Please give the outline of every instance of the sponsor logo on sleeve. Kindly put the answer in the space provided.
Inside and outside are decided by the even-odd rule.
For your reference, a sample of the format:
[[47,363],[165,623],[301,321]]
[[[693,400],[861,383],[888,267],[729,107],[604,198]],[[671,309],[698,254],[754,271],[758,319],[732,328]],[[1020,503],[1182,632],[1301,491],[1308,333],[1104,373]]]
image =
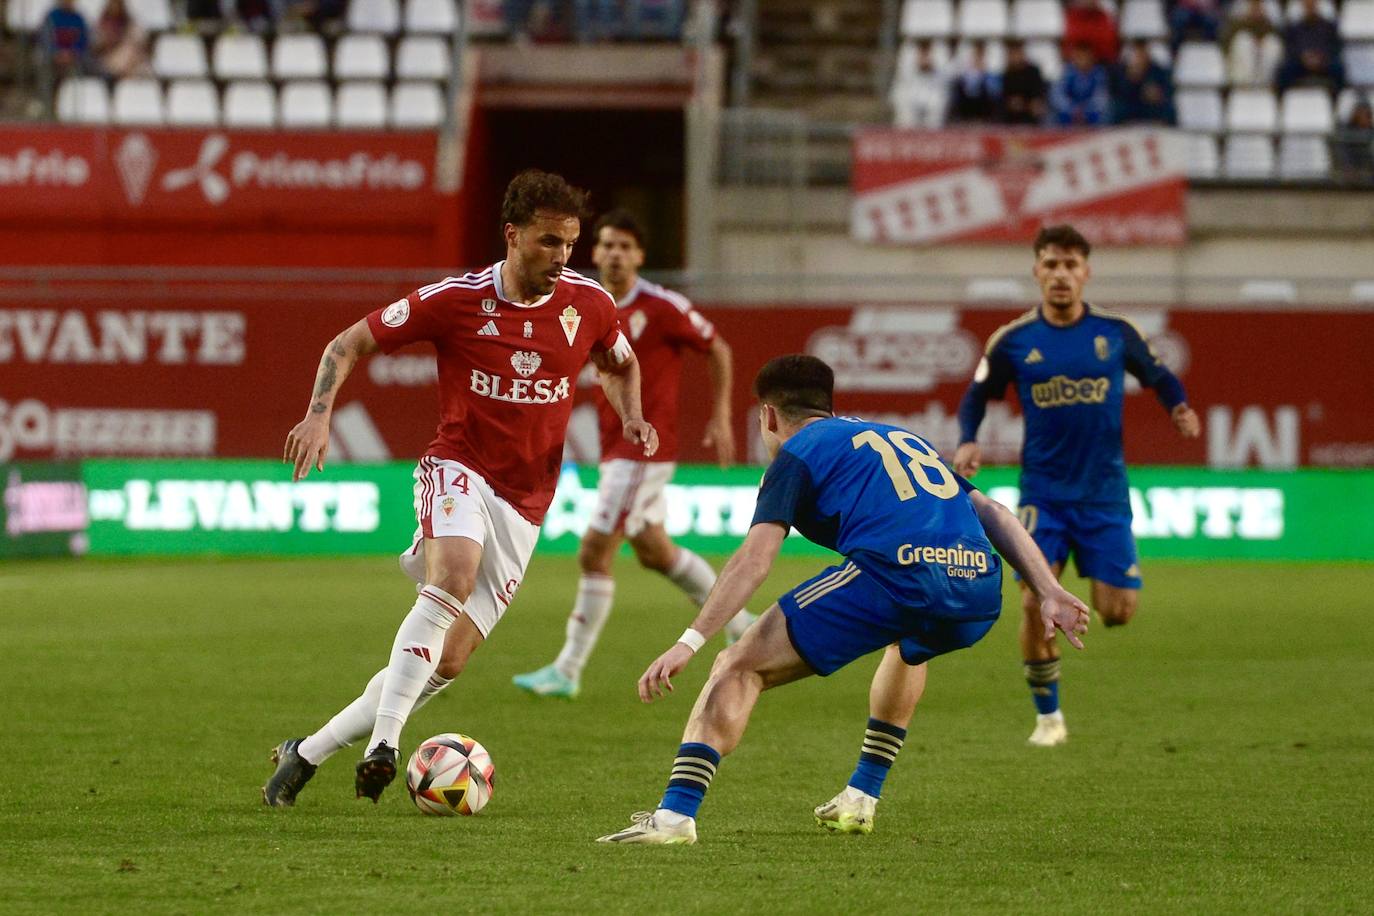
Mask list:
[[403,298],[389,305],[383,312],[381,318],[382,323],[388,327],[399,327],[407,321],[410,314],[410,305],[407,299]]

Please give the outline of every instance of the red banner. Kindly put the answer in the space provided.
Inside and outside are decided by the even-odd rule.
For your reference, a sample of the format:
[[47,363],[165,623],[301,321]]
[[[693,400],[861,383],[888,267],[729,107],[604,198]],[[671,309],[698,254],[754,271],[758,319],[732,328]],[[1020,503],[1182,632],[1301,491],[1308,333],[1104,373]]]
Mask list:
[[858,131],[854,142],[851,229],[855,239],[872,243],[919,244],[958,241],[1017,242],[1030,240],[1041,225],[1070,221],[1097,245],[1182,245],[1186,240],[1186,154],[1180,137],[1165,130],[1143,129],[1076,131],[976,130],[931,131],[878,128]]
[[[0,307],[0,460],[91,455],[184,455],[270,457],[280,454],[285,434],[305,411],[319,356],[327,340],[386,299],[365,303],[283,296],[276,299],[213,302],[123,299],[116,310],[104,304],[58,300]],[[1132,313],[1161,356],[1180,376],[1205,426],[1198,440],[1179,439],[1153,395],[1128,383],[1125,410],[1127,457],[1131,463],[1210,464],[1217,466],[1374,465],[1374,420],[1357,385],[1335,385],[1320,366],[1361,366],[1374,349],[1374,314],[1142,309]],[[836,370],[838,409],[909,426],[950,454],[957,441],[956,409],[989,334],[1017,312],[931,307],[872,306],[711,308],[701,307],[735,351],[736,363],[735,420],[748,458],[761,460],[748,381],[767,359],[785,352],[808,352],[826,359]],[[342,389],[335,417],[335,459],[378,460],[419,455],[438,422],[434,356],[428,348],[411,348],[389,356],[377,355],[356,368]],[[682,389],[682,461],[711,461],[699,442],[709,405],[706,361],[689,357]],[[1022,437],[1020,407],[1014,396],[991,405],[980,435],[987,463],[1016,462]],[[586,405],[575,412],[570,457],[595,460],[595,416]]]

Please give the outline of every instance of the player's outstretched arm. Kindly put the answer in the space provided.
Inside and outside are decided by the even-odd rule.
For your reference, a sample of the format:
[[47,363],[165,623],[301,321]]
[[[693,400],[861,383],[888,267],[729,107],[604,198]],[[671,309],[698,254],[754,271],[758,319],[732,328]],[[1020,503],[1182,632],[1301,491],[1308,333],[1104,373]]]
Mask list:
[[1039,600],[1040,612],[1046,640],[1051,639],[1056,628],[1062,630],[1071,644],[1080,650],[1084,647],[1080,636],[1088,631],[1089,611],[1085,604],[1061,586],[1039,548],[1017,518],[1007,508],[974,490],[970,495],[981,523],[994,547],[1020,574]]
[[599,372],[599,380],[605,396],[621,420],[623,433],[627,441],[642,445],[645,457],[651,457],[658,449],[658,433],[643,417],[641,401],[641,372],[637,358],[627,343],[622,349],[618,343],[614,348],[593,354],[592,359]]
[[307,476],[312,466],[323,471],[328,446],[330,420],[337,391],[362,356],[377,352],[379,348],[365,318],[336,336],[326,348],[321,358],[306,416],[288,434],[284,451],[284,461],[293,465],[293,482]]
[[715,449],[720,467],[725,468],[730,466],[736,461],[736,446],[731,417],[732,412],[731,395],[733,380],[733,356],[731,347],[717,334],[712,340],[707,356],[713,397],[713,409],[707,424],[702,446]]
[[646,703],[672,690],[671,678],[684,669],[699,647],[722,628],[749,600],[765,580],[787,534],[787,527],[777,523],[763,522],[753,526],[741,546],[726,564],[692,625],[679,640],[648,667],[638,682],[639,696]]

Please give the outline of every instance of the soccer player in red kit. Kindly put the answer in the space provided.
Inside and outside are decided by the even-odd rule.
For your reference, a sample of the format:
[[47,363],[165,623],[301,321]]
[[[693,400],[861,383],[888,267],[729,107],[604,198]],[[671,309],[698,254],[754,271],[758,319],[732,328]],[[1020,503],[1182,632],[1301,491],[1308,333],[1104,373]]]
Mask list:
[[598,367],[607,399],[623,424],[623,434],[645,458],[654,455],[658,436],[641,412],[639,366],[620,325],[613,298],[597,283],[565,268],[579,231],[587,195],[555,175],[532,170],[519,174],[506,189],[501,216],[508,255],[488,269],[428,285],[367,316],[334,339],[323,353],[307,416],[289,433],[284,454],[297,480],[324,466],[332,407],[340,386],[362,356],[419,342],[432,343],[437,353],[441,414],[438,432],[415,471],[414,501],[420,528],[400,564],[420,584],[418,598],[398,629],[387,666],[373,677],[362,694],[310,737],[284,741],[272,753],[277,769],[262,790],[266,804],[289,807],[321,762],[337,751],[370,734],[366,754],[356,768],[356,796],[377,799],[399,769],[399,733],[412,711],[454,679],[515,597],[555,489],[576,377],[589,359]]
[[[693,552],[672,542],[665,529],[666,504],[665,489],[675,470],[680,372],[685,351],[705,353],[710,369],[713,408],[703,443],[715,449],[721,466],[732,464],[735,455],[730,396],[732,365],[731,349],[685,297],[638,276],[644,261],[643,230],[631,214],[619,209],[602,216],[595,226],[593,257],[603,285],[614,296],[622,321],[642,368],[644,415],[660,435],[660,450],[650,458],[620,436],[620,422],[610,402],[600,399],[601,458],[597,505],[578,552],[581,572],[576,599],[567,623],[565,644],[553,663],[514,678],[515,685],[536,695],[575,698],[580,690],[580,677],[611,609],[614,592],[612,565],[623,538],[628,539],[641,565],[664,575],[700,608],[717,578],[709,563]],[[742,609],[726,626],[727,640],[737,639],[754,618]]]

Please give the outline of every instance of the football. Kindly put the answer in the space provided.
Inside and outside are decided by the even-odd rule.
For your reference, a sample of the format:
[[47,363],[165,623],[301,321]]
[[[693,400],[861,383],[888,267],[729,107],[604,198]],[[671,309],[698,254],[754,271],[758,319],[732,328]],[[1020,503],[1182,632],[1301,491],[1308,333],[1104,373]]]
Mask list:
[[424,814],[444,816],[478,814],[492,798],[494,782],[494,766],[487,750],[473,738],[457,733],[444,733],[430,738],[419,745],[409,759],[406,776],[408,791],[417,808]]

